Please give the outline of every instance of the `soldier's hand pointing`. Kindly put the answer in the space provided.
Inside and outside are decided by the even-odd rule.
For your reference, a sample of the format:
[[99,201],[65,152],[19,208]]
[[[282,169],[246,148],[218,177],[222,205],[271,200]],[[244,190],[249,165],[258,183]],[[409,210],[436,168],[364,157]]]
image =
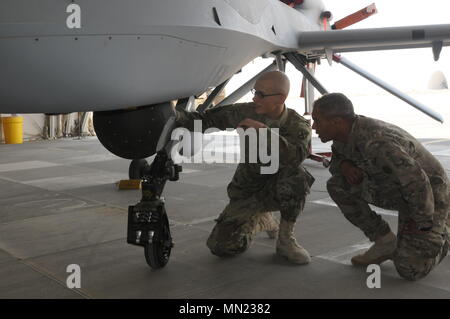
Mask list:
[[352,185],[357,185],[361,183],[364,177],[363,171],[358,167],[354,165],[353,164],[352,162],[348,161],[343,161],[340,166],[342,175],[346,178],[347,182]]

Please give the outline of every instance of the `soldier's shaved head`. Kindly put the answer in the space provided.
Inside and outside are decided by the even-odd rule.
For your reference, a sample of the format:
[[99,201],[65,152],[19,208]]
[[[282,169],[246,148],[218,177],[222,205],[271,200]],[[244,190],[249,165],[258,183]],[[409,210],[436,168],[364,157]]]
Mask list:
[[355,116],[353,105],[351,101],[342,93],[329,93],[331,94],[326,94],[321,97],[314,102],[313,108],[319,108],[321,114],[327,118],[331,118],[340,117],[346,119],[353,119]]
[[272,92],[270,93],[280,93],[287,96],[289,93],[290,87],[290,83],[289,79],[286,75],[286,74],[280,71],[271,71],[265,73],[258,78],[257,83],[263,83],[267,86],[266,87],[270,88]]
[[274,119],[278,118],[283,112],[285,108],[284,103],[288,96],[290,85],[289,79],[283,72],[277,71],[272,71],[263,74],[258,78],[254,86],[254,97],[253,97],[255,113],[267,116],[268,117]]

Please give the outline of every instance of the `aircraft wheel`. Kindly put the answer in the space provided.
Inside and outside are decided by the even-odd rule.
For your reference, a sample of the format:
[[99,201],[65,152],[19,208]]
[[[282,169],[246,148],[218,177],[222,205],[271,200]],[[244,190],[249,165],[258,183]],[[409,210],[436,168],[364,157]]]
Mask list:
[[168,262],[173,245],[171,235],[170,237],[170,232],[168,219],[166,214],[164,214],[162,222],[162,230],[156,231],[152,243],[146,244],[144,248],[145,255],[146,261],[149,266],[154,269],[158,269],[164,267]]
[[142,179],[145,169],[149,166],[148,162],[144,159],[135,159],[131,161],[129,168],[129,179]]
[[330,166],[331,162],[327,159],[323,158],[322,163],[325,168],[328,168]]

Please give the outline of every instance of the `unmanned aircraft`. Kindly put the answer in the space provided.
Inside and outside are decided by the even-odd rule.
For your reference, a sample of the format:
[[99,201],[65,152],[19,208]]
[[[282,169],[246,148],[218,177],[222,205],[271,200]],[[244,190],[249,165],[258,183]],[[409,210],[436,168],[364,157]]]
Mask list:
[[[213,101],[237,72],[257,57],[273,58],[274,62],[260,73],[276,69],[284,70],[286,62],[291,62],[304,76],[305,100],[310,107],[313,98],[311,86],[323,94],[328,92],[314,75],[312,66],[322,59],[342,64],[377,84],[437,121],[443,122],[442,116],[355,65],[339,54],[347,52],[430,47],[436,61],[443,47],[450,44],[450,24],[342,30],[348,26],[368,17],[376,12],[376,7],[372,5],[333,23],[333,16],[320,0],[122,0],[1,0],[0,8],[0,113],[35,113],[58,114],[87,111],[94,111],[94,127],[99,140],[112,153],[120,157],[133,160],[130,166],[130,178],[143,178],[143,201],[129,209],[128,242],[145,247],[147,261],[152,268],[159,268],[167,264],[172,244],[164,203],[160,197],[166,180],[176,180],[181,169],[168,156],[169,137],[173,122],[174,107],[191,109],[194,98],[214,89],[197,111],[202,112],[213,107],[234,103],[251,90],[259,74],[214,106]],[[144,160],[159,151],[151,166]]]

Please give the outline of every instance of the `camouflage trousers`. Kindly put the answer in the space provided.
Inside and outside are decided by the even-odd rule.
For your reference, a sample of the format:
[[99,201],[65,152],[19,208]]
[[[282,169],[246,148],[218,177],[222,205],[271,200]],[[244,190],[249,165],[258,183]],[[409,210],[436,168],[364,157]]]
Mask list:
[[448,220],[449,202],[449,192],[446,184],[445,189],[433,188],[435,204],[435,211],[432,230],[427,232],[423,232],[411,226],[413,222],[409,217],[408,208],[398,189],[384,185],[368,185],[364,182],[356,186],[350,185],[342,175],[334,175],[327,181],[327,189],[331,197],[336,203],[346,218],[353,224],[362,230],[371,241],[375,241],[379,237],[387,234],[390,230],[388,223],[369,207],[369,204],[385,209],[398,211],[397,247],[393,257],[393,261],[399,275],[408,280],[415,280],[425,277],[447,254],[449,246]]
[[278,174],[271,179],[262,187],[261,191],[245,198],[240,198],[232,197],[229,203],[225,208],[216,221],[217,222],[210,235],[207,241],[207,245],[213,254],[219,256],[229,256],[241,253],[247,250],[251,243],[255,234],[255,228],[258,222],[260,222],[264,213],[275,211],[280,211],[282,218],[289,221],[295,222],[304,207],[306,195],[309,193],[309,187],[313,183],[305,184],[305,176],[301,173],[294,175],[282,174]]

